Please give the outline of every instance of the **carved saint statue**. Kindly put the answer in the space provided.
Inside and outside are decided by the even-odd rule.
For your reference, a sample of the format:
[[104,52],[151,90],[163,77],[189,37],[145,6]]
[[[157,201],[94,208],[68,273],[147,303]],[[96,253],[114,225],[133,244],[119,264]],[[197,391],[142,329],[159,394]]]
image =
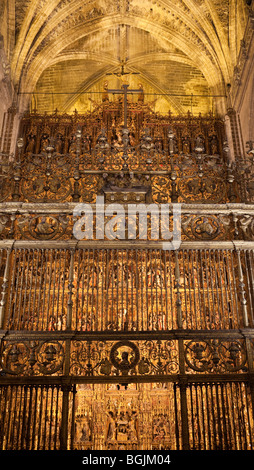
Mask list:
[[109,412],[108,419],[107,427],[106,438],[107,441],[114,440],[116,439],[116,427],[114,417],[112,412]]

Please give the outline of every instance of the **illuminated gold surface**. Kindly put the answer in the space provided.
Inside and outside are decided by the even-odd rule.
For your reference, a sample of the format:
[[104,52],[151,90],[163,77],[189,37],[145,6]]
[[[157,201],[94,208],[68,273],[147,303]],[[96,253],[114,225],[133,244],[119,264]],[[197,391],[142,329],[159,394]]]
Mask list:
[[[75,404],[75,427],[74,448],[81,450],[92,448],[96,449],[121,450],[173,449],[177,449],[176,424],[176,413],[174,405],[174,385],[170,383],[129,384],[127,390],[124,385],[84,385],[78,386]],[[180,411],[179,393],[176,397]]]
[[[43,215],[17,212],[18,225],[11,214],[1,218],[2,238],[16,238],[14,229],[25,242],[23,250],[3,256],[3,277],[1,308],[7,331],[1,345],[1,415],[4,416],[0,449],[253,449],[253,336],[238,337],[239,328],[252,327],[253,251],[235,252],[212,249],[210,244],[217,237],[222,242],[232,238],[224,234],[228,231],[239,240],[253,240],[253,219],[251,214],[234,216],[229,227],[229,218],[184,213],[183,235],[194,241],[193,248],[165,260],[157,250],[97,252],[88,249],[74,254],[63,248],[64,255],[60,257],[61,243],[56,250],[44,249],[40,268],[38,262],[42,241],[70,236],[66,230],[69,218],[59,214],[55,217],[44,209]],[[3,42],[7,59],[1,60],[0,81],[15,85],[19,108],[14,100],[7,106],[3,92],[4,110],[14,103],[20,116],[24,110],[36,108],[41,117],[45,111],[56,117],[63,113],[70,113],[74,123],[71,131],[66,131],[65,146],[76,131],[77,113],[88,113],[100,106],[103,88],[107,80],[109,88],[120,88],[124,82],[136,90],[141,82],[145,93],[145,104],[150,103],[151,110],[167,116],[168,111],[184,120],[189,110],[194,116],[211,112],[223,115],[231,104],[225,100],[226,84],[239,85],[246,89],[247,79],[240,78],[243,65],[251,54],[246,30],[247,8],[244,0],[2,0],[0,6],[0,53]],[[45,186],[41,179],[31,186],[5,184],[2,189],[3,201],[37,201]],[[185,202],[201,202],[193,197],[201,189],[204,203],[219,202],[209,199],[205,191],[210,185],[179,186]],[[71,201],[73,195],[70,184],[66,189],[62,183],[56,192],[57,185],[50,181],[51,202],[59,200]],[[38,129],[36,146],[39,153],[45,146],[50,133],[47,127],[50,121],[49,115]],[[166,179],[156,177],[152,181],[155,201],[162,196],[161,186]],[[196,245],[200,240],[208,243],[208,249],[197,251]],[[213,197],[225,197],[223,192],[210,186]],[[179,137],[180,147],[188,154],[188,142]],[[35,143],[25,135],[28,155]],[[219,152],[209,139],[209,155]],[[137,101],[137,95],[129,96],[128,109]],[[91,194],[93,180],[84,180]],[[243,129],[243,141],[253,138]],[[67,318],[74,334],[70,341]],[[227,196],[230,202],[235,201],[232,190]],[[178,337],[165,336],[176,329]],[[250,104],[251,88],[244,99]],[[49,135],[41,142],[42,132],[49,132]],[[220,95],[220,98],[203,97],[208,94]],[[251,185],[248,203],[253,195]],[[110,95],[111,102],[119,97]],[[32,238],[36,248],[30,248]],[[6,132],[6,142],[11,135]]]
[[[209,93],[225,94],[225,84],[231,82],[236,64],[247,19],[247,6],[244,0],[225,1],[211,0],[169,0],[161,2],[145,0],[120,0],[113,2],[106,0],[97,0],[86,2],[79,0],[56,0],[49,2],[45,0],[16,1],[14,6],[7,11],[7,0],[2,0],[0,12],[1,29],[11,66],[12,77],[20,92],[38,92],[46,94],[37,96],[33,103],[42,111],[51,111],[56,108],[66,113],[75,109],[82,112],[90,109],[90,102],[84,92],[97,92],[102,90],[102,83],[108,73],[119,70],[124,62],[126,72],[140,72],[129,79],[130,86],[142,82],[146,93],[172,94],[167,97],[158,97],[154,108],[163,113],[170,110],[175,113],[183,113],[192,108],[194,113],[205,112],[212,107],[211,101],[197,97],[190,104],[190,98],[185,95],[201,95]],[[21,101],[22,107],[27,107],[31,100],[31,95],[24,95]],[[52,95],[67,90],[71,95]],[[110,77],[110,86],[115,86],[115,81]]]

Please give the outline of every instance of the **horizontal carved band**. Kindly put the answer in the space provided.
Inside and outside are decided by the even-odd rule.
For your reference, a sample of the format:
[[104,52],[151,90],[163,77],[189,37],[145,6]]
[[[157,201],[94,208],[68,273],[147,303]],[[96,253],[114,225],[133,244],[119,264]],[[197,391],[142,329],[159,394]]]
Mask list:
[[[70,345],[70,362],[69,377],[99,378],[104,379],[124,376],[129,377],[166,377],[179,375],[180,369],[179,340],[165,339],[160,340],[151,338],[140,340],[135,339],[117,340],[71,340]],[[31,377],[42,376],[64,376],[67,347],[66,341],[50,340],[42,341],[38,340],[28,341],[22,340],[12,341],[2,341],[0,358],[1,376]],[[247,354],[244,340],[236,339],[235,340],[214,338],[203,340],[184,340],[184,350],[186,375],[193,374],[216,376],[243,374],[248,372]]]
[[[36,213],[28,212],[24,214],[13,214],[0,211],[0,240],[14,238],[17,240],[64,240],[74,238],[73,231],[74,225],[79,218],[73,216],[73,212],[65,213],[54,212],[52,213],[40,212]],[[239,240],[254,241],[254,214],[250,214],[242,212],[241,214],[228,214],[218,213],[219,214],[204,213],[200,214],[190,213],[183,209],[181,219],[181,240],[209,241],[218,240],[224,241],[233,240]],[[137,221],[135,226],[136,238],[137,241],[142,241],[142,233],[139,234],[139,222]],[[108,216],[104,218],[104,227],[105,241],[108,241],[105,228],[107,224],[112,218]],[[173,215],[169,214],[169,226],[168,228],[171,232],[173,228]],[[126,229],[129,227],[128,212],[126,212],[126,217],[124,222]],[[96,232],[95,228],[96,216],[94,213],[94,225],[93,240],[96,240]],[[147,239],[153,241],[151,231],[148,226]],[[121,244],[121,239],[116,241]],[[160,238],[157,240],[164,240]]]

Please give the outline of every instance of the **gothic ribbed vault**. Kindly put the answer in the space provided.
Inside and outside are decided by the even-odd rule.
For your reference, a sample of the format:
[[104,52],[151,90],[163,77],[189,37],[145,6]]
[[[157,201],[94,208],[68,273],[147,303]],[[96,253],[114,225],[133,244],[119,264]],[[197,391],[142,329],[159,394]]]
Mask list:
[[0,15],[4,20],[1,32],[7,45],[13,81],[20,93],[38,92],[31,100],[31,94],[22,95],[22,104],[24,109],[30,104],[41,111],[49,111],[56,108],[61,112],[69,112],[75,109],[83,112],[91,107],[87,92],[95,99],[98,92],[102,90],[105,79],[110,80],[110,85],[120,85],[116,76],[106,74],[120,71],[124,64],[124,71],[136,73],[128,76],[128,84],[136,86],[142,81],[146,94],[151,94],[150,101],[155,101],[155,109],[162,112],[184,113],[192,108],[193,112],[206,112],[213,107],[212,99],[195,96],[211,94],[225,95],[226,84],[231,82],[246,23],[246,2],[242,0],[226,0],[222,2],[218,0],[143,0],[119,0],[115,1],[101,0],[53,0],[49,2],[45,0],[19,0],[8,2],[3,0]]

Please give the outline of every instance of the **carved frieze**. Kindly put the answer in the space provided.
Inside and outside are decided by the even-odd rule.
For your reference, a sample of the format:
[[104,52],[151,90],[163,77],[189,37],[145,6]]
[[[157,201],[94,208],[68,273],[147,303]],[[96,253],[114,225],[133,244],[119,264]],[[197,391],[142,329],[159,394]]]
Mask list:
[[[76,204],[72,203],[72,208],[59,212],[56,204],[47,211],[41,211],[42,205],[34,206],[35,211],[27,211],[24,204],[24,210],[15,209],[11,214],[5,207],[0,214],[0,239],[41,240],[65,240],[74,238],[73,230],[74,224],[83,217],[72,215]],[[254,240],[254,213],[244,213],[242,208],[240,213],[228,211],[224,212],[217,205],[217,212],[203,209],[202,205],[193,205],[191,212],[183,203],[181,218],[181,240],[211,241],[216,240],[243,240],[250,241]],[[120,187],[116,191],[113,186],[102,186],[101,193],[104,197],[105,207],[113,203],[120,203],[124,206],[129,203],[142,203],[149,204],[154,201],[162,205],[168,201],[163,197],[163,193],[158,197],[151,198],[149,179],[144,186],[134,186],[130,188]],[[94,228],[96,223],[96,193],[91,190],[96,183],[93,177],[88,177],[92,185],[81,189],[83,193],[82,201],[89,204],[94,211],[93,218]],[[173,215],[171,207],[169,213],[169,230],[173,231]],[[127,229],[130,224],[135,224],[134,220],[128,220],[128,210],[126,209],[125,225]],[[142,239],[142,234],[139,235],[139,223],[136,219],[136,229],[137,239]],[[105,215],[104,220],[104,226],[113,218]],[[99,184],[105,183],[105,179],[101,178]],[[149,229],[147,236],[150,240],[151,234]],[[96,239],[95,230],[92,238]]]
[[121,341],[117,342],[109,341],[84,342],[78,341],[74,341],[72,345],[71,360],[71,375],[98,376],[137,375],[159,375],[177,373],[179,369],[178,362],[178,351],[176,341],[152,340],[147,341]]

